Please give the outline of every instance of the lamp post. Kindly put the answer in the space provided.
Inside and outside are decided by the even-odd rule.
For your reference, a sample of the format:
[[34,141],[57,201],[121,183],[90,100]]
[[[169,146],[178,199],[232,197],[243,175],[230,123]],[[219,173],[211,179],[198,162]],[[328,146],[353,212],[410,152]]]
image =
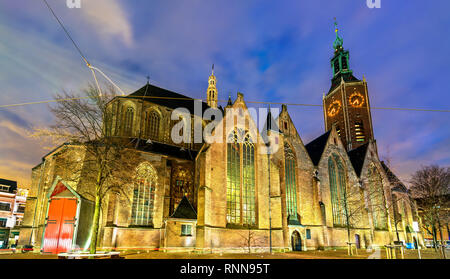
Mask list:
[[418,255],[419,259],[421,259],[420,248],[418,236],[417,232],[419,231],[419,227],[418,222],[414,221],[413,222],[413,229],[415,233],[416,237],[416,241],[417,245]]
[[[272,254],[272,239],[271,220],[271,180],[270,161],[270,157],[269,144],[271,143],[268,143],[267,148],[268,167],[268,195],[269,213],[269,244],[270,254]],[[269,130],[268,133],[269,135]]]

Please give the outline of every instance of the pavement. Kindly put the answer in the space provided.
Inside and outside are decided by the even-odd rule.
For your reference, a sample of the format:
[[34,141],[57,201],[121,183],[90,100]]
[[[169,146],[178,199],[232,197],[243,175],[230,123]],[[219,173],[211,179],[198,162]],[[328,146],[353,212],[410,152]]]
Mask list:
[[[347,255],[347,250],[343,249],[341,250],[311,251],[276,253],[271,254],[267,253],[254,253],[250,254],[246,253],[241,254],[237,253],[209,254],[183,253],[168,253],[157,251],[124,251],[120,254],[127,259],[386,259],[386,254],[384,250],[369,251],[362,249],[358,250],[358,255],[350,256]],[[4,252],[0,254],[0,259],[57,259],[57,255],[52,255],[29,252],[25,253],[15,252],[17,253],[6,253]],[[424,250],[421,250],[422,259],[440,259],[440,255],[433,249],[428,249]],[[417,250],[406,250],[404,255],[405,259],[418,259]],[[450,250],[446,249],[446,253],[447,259],[450,259]],[[401,258],[400,254],[398,253],[396,258]]]

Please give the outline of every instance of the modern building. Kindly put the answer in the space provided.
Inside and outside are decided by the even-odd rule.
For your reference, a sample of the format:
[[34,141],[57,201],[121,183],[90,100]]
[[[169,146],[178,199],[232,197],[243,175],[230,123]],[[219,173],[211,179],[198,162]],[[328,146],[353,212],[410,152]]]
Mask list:
[[15,181],[4,179],[0,179],[0,249],[6,249],[16,244],[19,237],[20,227],[22,222],[25,209],[26,198],[28,193],[27,189],[17,189],[17,182]]
[[[266,251],[271,248],[277,251],[344,248],[348,242],[360,248],[377,247],[397,241],[411,241],[407,233],[396,234],[392,193],[397,185],[392,183],[387,174],[388,168],[380,162],[372,122],[368,85],[365,79],[356,78],[350,67],[349,52],[343,48],[343,41],[336,29],[336,39],[333,48],[331,87],[323,98],[325,133],[305,145],[292,120],[287,106],[283,105],[279,114],[268,113],[263,130],[259,131],[242,93],[238,93],[234,101],[230,99],[225,107],[218,106],[218,94],[217,79],[213,71],[209,77],[206,97],[207,102],[195,102],[192,98],[148,83],[132,94],[115,97],[108,105],[110,116],[104,126],[109,136],[130,141],[136,154],[135,171],[127,174],[129,183],[120,186],[122,191],[111,191],[106,195],[101,208],[98,246],[107,249],[160,249],[166,251],[188,250],[199,252],[242,251]],[[20,237],[20,244],[31,244],[45,252],[52,253],[88,247],[92,213],[93,195],[95,178],[89,175],[88,166],[92,156],[80,145],[67,143],[46,154],[41,163],[32,169],[32,184]],[[195,123],[206,129],[213,123],[212,135],[216,141],[196,140]],[[178,142],[174,137],[181,122],[187,128],[182,134],[191,141]],[[406,227],[413,216],[410,206],[404,206]],[[184,108],[185,116],[172,117],[177,108]],[[215,113],[224,117],[204,119],[207,113]]]

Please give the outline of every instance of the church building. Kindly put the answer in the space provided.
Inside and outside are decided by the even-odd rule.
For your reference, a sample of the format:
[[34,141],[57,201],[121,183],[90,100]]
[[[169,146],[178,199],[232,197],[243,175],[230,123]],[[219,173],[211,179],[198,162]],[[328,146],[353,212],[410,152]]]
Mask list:
[[[127,139],[134,142],[135,151],[139,154],[134,173],[130,173],[128,185],[123,185],[126,195],[111,191],[104,200],[101,208],[98,246],[102,249],[142,249],[167,251],[191,251],[200,253],[231,252],[292,251],[345,248],[349,242],[359,248],[381,247],[396,241],[410,242],[417,241],[409,228],[417,217],[417,212],[408,200],[406,188],[379,158],[372,122],[367,81],[356,78],[350,67],[349,52],[343,48],[343,41],[336,28],[336,38],[333,47],[331,87],[323,97],[324,133],[305,145],[292,120],[287,106],[283,105],[278,116],[269,111],[264,129],[259,131],[241,92],[224,107],[218,105],[219,90],[213,68],[206,91],[206,102],[196,102],[190,97],[148,83],[128,96],[117,96],[108,104],[113,116],[110,122],[105,124],[111,136]],[[88,175],[74,177],[73,169],[67,167],[64,160],[75,158],[83,170],[89,155],[79,146],[67,142],[44,156],[42,162],[32,169],[32,186],[27,199],[27,206],[21,228],[19,245],[31,245],[45,253],[55,253],[88,248],[93,211],[92,184]],[[172,114],[178,107],[189,111],[192,132],[195,123],[210,108],[225,115],[217,122],[223,127],[231,127],[220,134],[217,128],[212,133],[221,140],[211,142],[195,140],[195,133],[190,133],[191,141],[181,143],[174,141],[171,132],[178,121],[173,119]],[[270,136],[279,148],[270,153],[266,138]],[[210,121],[201,120],[203,129]],[[238,112],[227,118],[228,111]]]

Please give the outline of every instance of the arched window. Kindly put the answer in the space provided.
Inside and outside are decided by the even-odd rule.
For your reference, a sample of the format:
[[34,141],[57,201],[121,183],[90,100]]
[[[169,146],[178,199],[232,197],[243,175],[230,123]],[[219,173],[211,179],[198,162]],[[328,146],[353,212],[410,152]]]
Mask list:
[[381,175],[378,171],[374,165],[368,171],[369,188],[367,194],[371,206],[373,225],[375,229],[387,229],[387,223],[384,192]]
[[243,224],[256,225],[255,210],[255,152],[254,146],[248,134],[245,138],[243,145],[243,190],[242,194],[243,200],[242,199]]
[[346,199],[346,185],[345,170],[339,158],[334,154],[334,158],[330,157],[328,162],[329,180],[331,196],[331,200],[333,216],[333,225],[345,225],[346,223],[345,213]]
[[296,171],[296,163],[295,156],[292,150],[286,142],[284,146],[285,162],[285,174],[286,196],[286,204],[287,212],[289,220],[297,220],[297,194]]
[[256,194],[255,171],[255,148],[251,138],[247,134],[242,144],[238,141],[238,137],[236,132],[233,132],[229,137],[227,145],[227,222],[231,224],[246,225],[256,225]]
[[132,107],[128,107],[125,112],[124,123],[124,135],[127,136],[132,136],[133,126],[134,114],[134,110]]
[[241,216],[240,209],[240,146],[237,140],[237,135],[234,131],[230,136],[227,145],[227,222],[234,224],[241,224],[240,214]]
[[183,198],[185,195],[192,204],[194,203],[194,191],[193,187],[192,178],[193,174],[187,169],[183,167],[177,167],[173,170],[174,176],[173,174],[170,193],[170,205],[169,214],[173,213]]
[[157,112],[153,111],[149,112],[146,112],[145,121],[145,136],[150,139],[154,140],[158,140],[159,138],[159,134],[160,118]]
[[139,165],[136,170],[136,174],[134,183],[133,200],[132,207],[131,224],[141,226],[150,226],[152,225],[154,202],[155,188],[157,184],[157,174],[155,169],[150,163],[144,162]]

